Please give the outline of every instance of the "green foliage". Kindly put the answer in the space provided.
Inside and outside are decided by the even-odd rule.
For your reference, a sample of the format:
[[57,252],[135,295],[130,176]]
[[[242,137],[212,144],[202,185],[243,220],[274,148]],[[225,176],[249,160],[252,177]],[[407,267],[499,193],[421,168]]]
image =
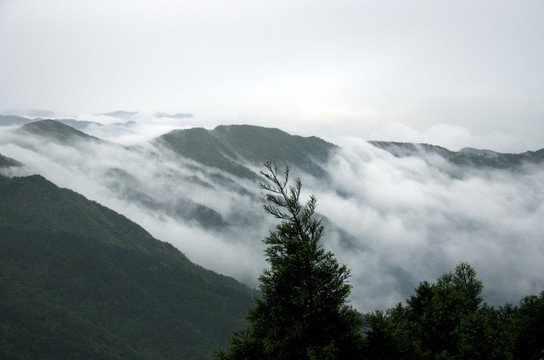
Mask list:
[[544,356],[544,290],[539,296],[533,295],[524,297],[520,302],[519,307],[515,308],[512,315],[512,337],[513,347],[512,351],[515,359],[527,359],[531,360],[542,359]]
[[122,216],[69,190],[61,189],[39,176],[12,179],[0,176],[0,294],[0,359],[55,359],[59,358],[102,359],[210,359],[213,350],[225,342],[232,328],[245,326],[244,313],[252,302],[253,292],[238,282],[206,270],[192,263],[172,245],[154,239],[140,227]]
[[346,266],[338,264],[332,253],[324,250],[320,241],[325,227],[315,217],[316,199],[312,195],[304,207],[300,202],[301,181],[297,179],[294,186],[288,186],[289,169],[286,168],[283,179],[279,179],[277,168],[270,163],[266,163],[267,173],[262,173],[267,181],[260,186],[268,192],[267,197],[269,204],[265,205],[265,211],[281,221],[263,242],[268,245],[265,252],[270,268],[265,270],[259,279],[262,297],[256,300],[256,305],[249,310],[247,318],[250,324],[245,332],[233,334],[228,351],[219,351],[216,356],[221,359],[354,359],[360,355],[360,331],[361,321],[358,313],[346,304],[351,288],[347,283],[349,272]]
[[105,241],[146,251],[148,245],[157,243],[149,233],[123,216],[95,202],[90,201],[81,195],[66,189],[61,189],[41,176],[35,175],[27,177],[15,178],[0,177],[0,197],[2,201],[0,208],[0,224],[6,224],[28,230],[43,232],[64,232],[85,237],[91,237],[101,241]]
[[[464,335],[461,327],[464,321],[470,321],[471,316],[477,313],[482,300],[480,295],[483,287],[481,281],[476,279],[476,273],[472,267],[464,262],[456,267],[455,271],[442,275],[432,287],[431,292],[427,294],[428,284],[425,285],[425,291],[419,291],[423,296],[421,300],[427,302],[422,313],[415,314],[421,321],[423,339],[427,341],[427,349],[433,354],[446,351],[448,354],[457,353],[458,337]],[[408,302],[409,306],[413,302],[417,302],[421,299],[412,297]]]
[[543,338],[544,340],[544,293],[539,297],[533,296],[525,297],[518,308],[508,305],[497,310],[484,303],[481,294],[483,287],[482,282],[476,278],[476,272],[469,264],[461,263],[451,272],[444,274],[434,283],[422,282],[409,299],[406,306],[399,304],[395,308],[384,311],[377,310],[365,317],[364,323],[367,330],[365,341],[365,352],[367,359],[532,359],[540,359],[544,353]]

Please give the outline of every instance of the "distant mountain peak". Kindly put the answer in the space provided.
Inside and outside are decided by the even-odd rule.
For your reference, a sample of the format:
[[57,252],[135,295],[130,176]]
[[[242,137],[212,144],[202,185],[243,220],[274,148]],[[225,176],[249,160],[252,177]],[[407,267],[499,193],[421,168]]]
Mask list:
[[535,152],[528,152],[517,154],[500,153],[489,150],[483,150],[471,148],[465,148],[457,152],[451,151],[445,148],[438,146],[426,144],[404,143],[380,141],[369,141],[370,144],[387,151],[397,157],[419,156],[427,154],[435,154],[441,156],[450,162],[461,167],[475,167],[505,169],[514,169],[526,163],[540,163],[544,161],[544,150],[540,150]]
[[172,118],[177,119],[188,118],[192,118],[194,115],[190,113],[182,113],[170,114],[161,112],[157,112],[156,115],[156,117],[161,118]]
[[119,110],[121,111],[115,111],[106,113],[98,114],[101,115],[108,116],[118,118],[128,119],[132,117],[137,114],[137,112],[123,111]]
[[[125,119],[127,120],[132,118],[139,114],[139,112],[118,110],[120,111],[116,111],[105,113],[98,114],[100,115],[108,116],[112,117]],[[168,118],[177,119],[188,118],[192,118],[194,115],[190,113],[179,113],[171,114],[163,112],[153,112],[152,115],[158,118]]]
[[0,126],[17,126],[25,124],[34,121],[34,120],[28,118],[15,115],[0,115]]
[[221,125],[212,130],[201,128],[194,128],[182,130],[175,130],[161,136],[154,141],[165,145],[177,153],[208,166],[219,168],[235,175],[253,179],[259,176],[247,167],[244,161],[248,161],[251,165],[260,165],[266,161],[276,161],[280,164],[290,164],[317,176],[326,176],[320,165],[330,158],[331,152],[338,147],[317,137],[304,137],[291,135],[279,129],[248,125]]
[[491,150],[483,149],[477,149],[470,147],[465,147],[458,152],[462,153],[466,153],[478,155],[494,155],[499,154],[496,152]]
[[43,136],[62,142],[74,140],[95,141],[104,141],[89,135],[71,126],[55,120],[39,120],[28,123],[17,129],[18,132],[24,132],[41,136]]

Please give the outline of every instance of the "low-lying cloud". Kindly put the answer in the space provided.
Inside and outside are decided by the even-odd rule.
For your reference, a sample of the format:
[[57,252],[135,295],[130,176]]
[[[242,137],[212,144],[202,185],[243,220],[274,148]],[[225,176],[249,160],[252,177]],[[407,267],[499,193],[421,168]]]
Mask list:
[[[516,302],[520,295],[541,291],[544,287],[540,275],[544,269],[540,260],[544,251],[542,239],[544,211],[544,189],[539,185],[544,179],[544,168],[528,165],[516,172],[501,170],[464,170],[461,177],[450,177],[452,165],[434,155],[418,157],[397,157],[361,141],[346,145],[328,165],[329,172],[333,178],[335,189],[347,195],[339,196],[325,188],[320,195],[321,211],[337,225],[359,240],[358,245],[347,254],[346,260],[354,270],[354,295],[361,308],[368,309],[391,302],[376,302],[380,294],[397,302],[405,290],[414,288],[420,280],[433,280],[462,261],[473,264],[484,283],[486,294],[491,302],[500,303],[505,301]],[[341,258],[345,255],[340,249],[337,256]]]
[[[330,176],[328,180],[315,178],[293,168],[291,176],[302,178],[304,194],[314,193],[318,200],[318,211],[328,221],[323,244],[351,269],[352,303],[362,312],[392,305],[407,298],[421,280],[432,281],[462,261],[470,262],[483,282],[487,300],[496,305],[519,301],[519,297],[544,290],[543,272],[544,196],[544,168],[526,165],[517,171],[467,168],[458,168],[437,155],[423,154],[417,156],[397,157],[360,139],[343,141],[342,147],[324,167]],[[0,134],[0,153],[26,164],[25,173],[40,173],[60,186],[70,188],[123,214],[141,225],[157,238],[172,243],[196,263],[220,273],[232,276],[252,286],[258,286],[257,278],[267,264],[264,259],[262,241],[275,222],[261,210],[264,196],[256,183],[240,179],[182,158],[142,140],[140,146],[128,147],[113,143],[93,142],[64,145],[46,139],[3,130]],[[181,218],[174,210],[176,204],[203,205],[219,214],[230,226],[207,229],[197,222]],[[114,140],[116,135],[105,126],[105,139]]]

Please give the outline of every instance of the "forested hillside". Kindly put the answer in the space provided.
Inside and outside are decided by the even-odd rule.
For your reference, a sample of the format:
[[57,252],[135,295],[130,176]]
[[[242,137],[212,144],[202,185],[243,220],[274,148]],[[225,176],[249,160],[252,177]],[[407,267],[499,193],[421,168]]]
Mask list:
[[208,359],[213,350],[225,342],[231,329],[244,325],[243,316],[253,297],[253,292],[244,285],[195,265],[173,246],[155,239],[142,228],[120,215],[69,190],[59,188],[40,176],[18,178],[0,177],[0,314],[0,359],[56,359],[60,358],[83,359]]
[[212,130],[197,128],[182,130],[175,130],[156,138],[155,143],[170,148],[179,155],[186,157],[208,166],[217,168],[237,176],[255,180],[258,174],[250,169],[255,166],[259,167],[266,161],[271,159],[294,166],[315,176],[322,176],[326,174],[322,166],[330,159],[337,146],[316,137],[307,137],[293,136],[281,130],[247,125],[232,125],[230,126],[219,126]]

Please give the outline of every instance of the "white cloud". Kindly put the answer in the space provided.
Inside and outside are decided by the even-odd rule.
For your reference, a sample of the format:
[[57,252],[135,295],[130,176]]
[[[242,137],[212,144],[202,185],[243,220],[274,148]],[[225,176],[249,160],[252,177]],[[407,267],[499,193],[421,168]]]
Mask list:
[[[473,265],[484,282],[486,294],[493,303],[501,305],[506,301],[517,302],[521,296],[544,289],[540,274],[544,271],[540,258],[544,255],[542,241],[544,210],[544,171],[540,166],[526,167],[514,172],[499,170],[460,170],[436,155],[397,157],[358,138],[343,138],[342,148],[326,167],[331,176],[331,182],[293,171],[292,176],[302,178],[305,194],[314,193],[318,200],[318,211],[334,222],[326,229],[325,246],[352,270],[353,302],[362,312],[391,305],[408,297],[419,281],[432,281],[464,260]],[[171,242],[198,264],[224,274],[231,275],[254,286],[265,264],[261,241],[275,222],[262,211],[263,196],[256,183],[235,181],[250,193],[224,188],[221,179],[211,175],[211,170],[167,152],[162,153],[149,144],[138,148],[128,148],[114,144],[79,144],[69,146],[16,134],[0,130],[0,153],[25,163],[31,171],[42,174],[60,186],[70,188],[125,215],[143,226],[159,239]],[[224,220],[237,225],[223,230],[204,229],[194,222],[183,220],[172,211],[178,204],[200,203],[220,213]],[[384,131],[391,137],[400,129],[399,136],[411,135],[403,141],[425,140],[429,133],[440,134],[450,133],[460,141],[474,141],[474,137],[462,127],[440,125],[419,132],[400,124],[393,124]],[[142,139],[140,132],[157,119],[150,117],[141,120],[141,126],[132,128],[134,139]],[[126,178],[119,189],[109,183],[117,179],[107,172],[113,169]],[[126,134],[108,133],[112,128],[104,125],[106,138],[127,140]],[[135,201],[137,196],[150,197],[158,207]],[[124,190],[138,192],[130,198],[122,195]],[[222,176],[231,176],[215,171]]]
[[362,309],[390,306],[406,297],[406,289],[414,288],[418,281],[433,280],[462,261],[467,261],[475,267],[483,281],[491,302],[507,301],[517,302],[521,294],[541,291],[544,284],[536,275],[544,270],[538,260],[544,250],[539,239],[543,229],[540,219],[544,214],[544,193],[536,181],[544,181],[544,171],[539,168],[516,172],[479,170],[466,172],[462,178],[450,178],[444,170],[450,165],[423,158],[398,158],[362,142],[344,148],[329,165],[329,171],[334,177],[334,187],[350,197],[338,197],[335,192],[324,190],[319,195],[321,212],[360,241],[355,251],[337,250],[337,256],[355,270],[352,281],[356,289],[354,302]]

